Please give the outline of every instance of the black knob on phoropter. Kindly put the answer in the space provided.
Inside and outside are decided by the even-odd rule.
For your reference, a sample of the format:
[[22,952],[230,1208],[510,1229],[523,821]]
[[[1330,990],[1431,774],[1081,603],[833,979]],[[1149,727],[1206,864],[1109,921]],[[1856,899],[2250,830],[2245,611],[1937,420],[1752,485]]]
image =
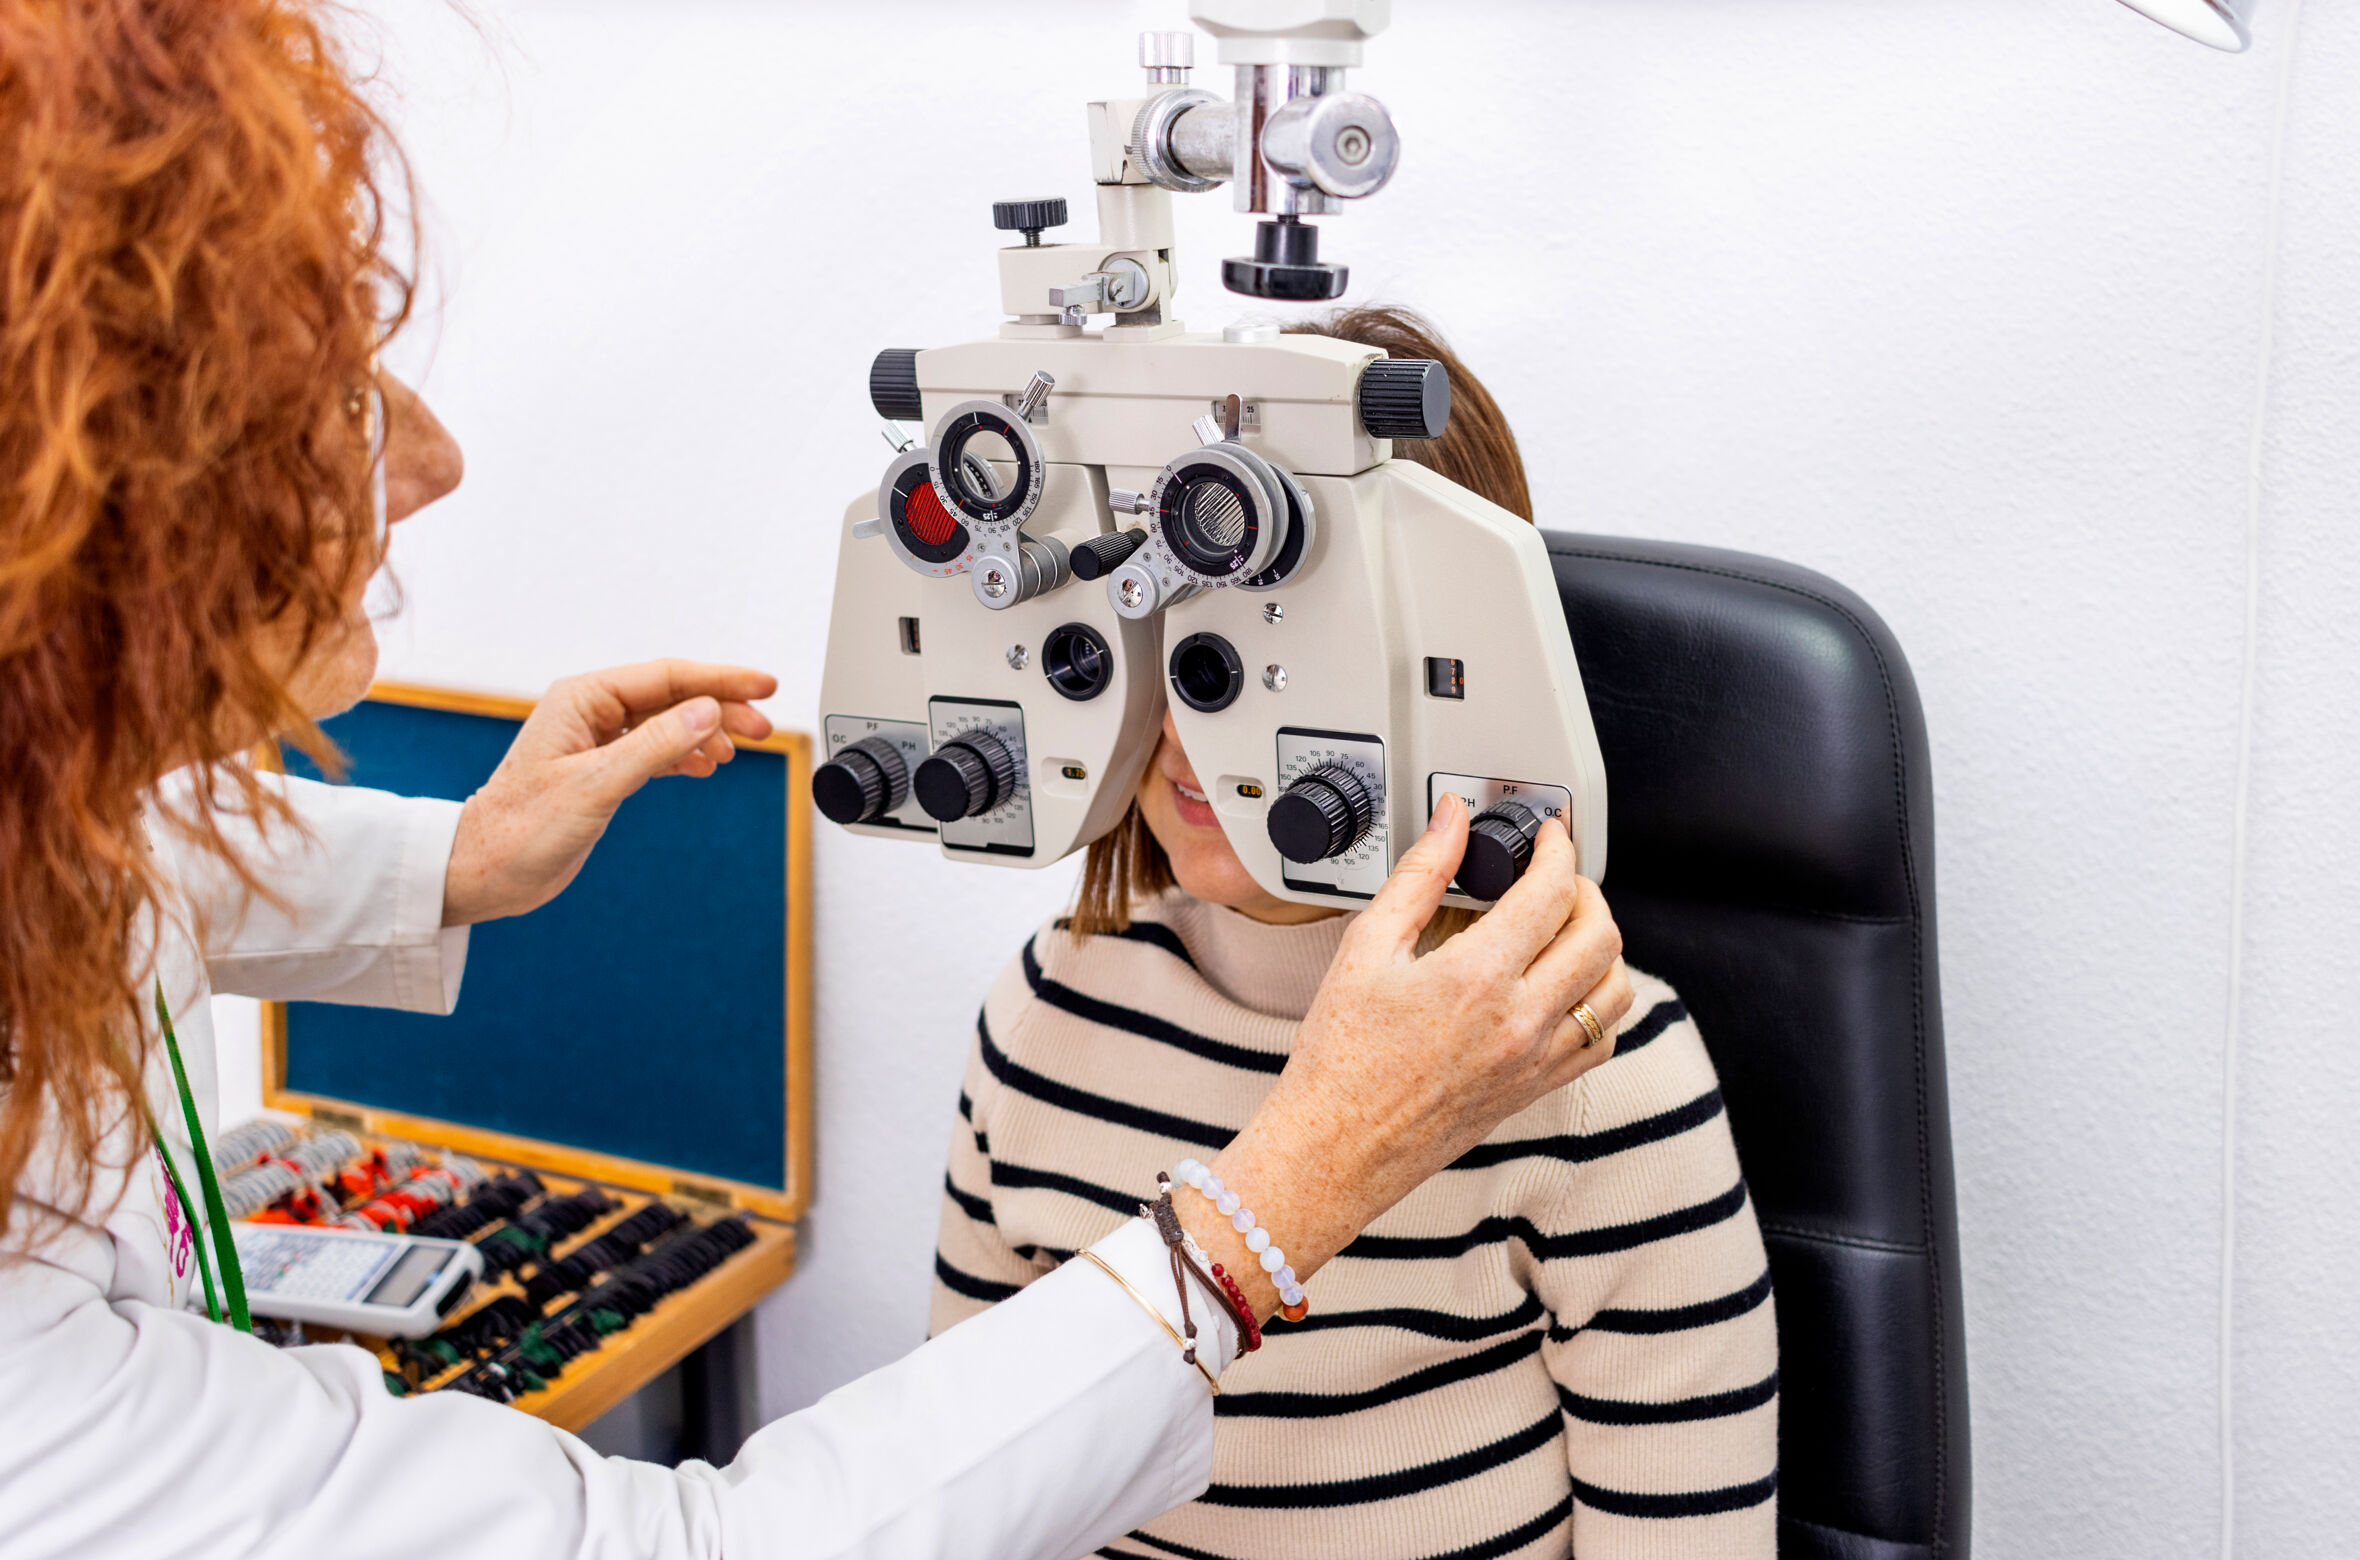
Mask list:
[[993,203],[993,221],[997,230],[1022,232],[1027,246],[1038,246],[1041,230],[1065,225],[1068,220],[1068,204],[1062,197],[1038,200],[998,201]]
[[1374,821],[1374,803],[1363,783],[1344,766],[1330,764],[1299,778],[1272,804],[1266,823],[1273,844],[1288,861],[1305,865],[1338,856],[1360,841]]
[[1358,392],[1359,415],[1364,429],[1372,438],[1428,440],[1441,437],[1447,426],[1451,404],[1449,377],[1444,364],[1433,360],[1382,359],[1373,361],[1364,369]]
[[1541,819],[1530,809],[1516,802],[1502,801],[1477,816],[1473,822],[1455,886],[1469,897],[1486,901],[1497,901],[1519,880],[1531,859]]
[[1258,222],[1254,256],[1230,258],[1223,263],[1223,285],[1233,292],[1277,301],[1323,301],[1341,297],[1348,285],[1348,266],[1318,261],[1318,229],[1292,216]]
[[949,823],[988,812],[1013,793],[1016,775],[1015,761],[1004,744],[988,731],[975,731],[945,744],[919,766],[911,782],[923,810],[938,822]]
[[870,822],[904,804],[908,796],[908,766],[901,752],[885,737],[872,737],[849,745],[814,770],[811,783],[813,802],[827,819],[843,826]]
[[915,367],[916,349],[884,349],[873,360],[869,376],[869,390],[873,407],[880,417],[903,422],[923,422],[923,408]]
[[1074,546],[1070,552],[1069,566],[1074,577],[1084,581],[1094,581],[1110,573],[1146,542],[1147,534],[1143,528],[1135,528],[1106,534]]

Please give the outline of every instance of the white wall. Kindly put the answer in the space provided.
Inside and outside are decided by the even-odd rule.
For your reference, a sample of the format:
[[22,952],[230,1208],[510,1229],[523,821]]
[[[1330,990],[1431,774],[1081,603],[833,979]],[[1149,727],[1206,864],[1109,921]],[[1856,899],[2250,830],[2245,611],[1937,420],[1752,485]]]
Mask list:
[[[2360,1523],[2360,1190],[2354,788],[2359,753],[2360,175],[2360,11],[2319,0],[2302,17],[2287,120],[2282,237],[2270,242],[2271,123],[2296,5],[2269,0],[2253,55],[2215,56],[2101,0],[1405,1],[1360,81],[1396,108],[1407,150],[1394,187],[1329,228],[1355,292],[1431,310],[1516,419],[1546,525],[1701,540],[1795,558],[1858,588],[1894,625],[1920,677],[1935,746],[1941,928],[1966,1270],[1980,1552],[1988,1556],[2191,1556],[2223,1547],[2223,1404],[2230,1404],[2238,1554],[2348,1552]],[[435,305],[408,354],[471,459],[466,489],[399,537],[408,608],[386,634],[390,674],[527,692],[574,668],[664,652],[747,659],[781,673],[780,719],[813,723],[836,513],[883,462],[862,382],[873,350],[983,335],[995,321],[989,199],[1064,192],[1088,229],[1080,103],[1129,84],[1131,31],[1178,21],[1179,3],[818,6],[736,0],[486,0],[484,39],[435,7],[385,7],[399,120],[434,206]],[[973,1008],[989,975],[1072,876],[975,870],[824,829],[819,833],[821,1184],[801,1272],[762,1313],[766,1407],[790,1410],[920,1337],[941,1153]],[[2249,792],[2238,877],[2246,543],[2265,266],[2275,252],[2280,285],[2260,432]],[[1183,210],[1191,324],[1232,317],[1212,264],[1249,237],[1218,196]],[[2234,1211],[2232,1395],[2221,1373],[2223,1242]],[[2233,1200],[2223,1197],[2225,1047],[2235,1055]],[[2242,923],[2242,1004],[2230,999],[2232,931]]]

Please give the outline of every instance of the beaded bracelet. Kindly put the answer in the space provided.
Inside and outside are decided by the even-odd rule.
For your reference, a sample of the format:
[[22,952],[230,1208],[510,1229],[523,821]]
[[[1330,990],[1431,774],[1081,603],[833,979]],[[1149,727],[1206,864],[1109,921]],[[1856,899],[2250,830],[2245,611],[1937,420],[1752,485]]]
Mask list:
[[[1290,1322],[1300,1321],[1308,1312],[1307,1296],[1281,1249],[1274,1244],[1268,1231],[1260,1227],[1252,1211],[1242,1206],[1242,1196],[1226,1187],[1208,1166],[1193,1158],[1185,1158],[1174,1168],[1174,1179],[1197,1190],[1213,1203],[1217,1211],[1226,1216],[1278,1290],[1281,1303],[1281,1315]],[[1242,1293],[1235,1290],[1235,1283],[1217,1263],[1213,1272],[1238,1298],[1243,1309]]]
[[1157,1173],[1158,1201],[1144,1208],[1174,1251],[1176,1281],[1181,1283],[1184,1312],[1186,1307],[1184,1274],[1195,1279],[1230,1317],[1238,1330],[1241,1354],[1256,1352],[1261,1344],[1261,1331],[1241,1292],[1221,1277],[1223,1267],[1212,1260],[1201,1245],[1180,1225],[1172,1198],[1173,1182],[1168,1172]]

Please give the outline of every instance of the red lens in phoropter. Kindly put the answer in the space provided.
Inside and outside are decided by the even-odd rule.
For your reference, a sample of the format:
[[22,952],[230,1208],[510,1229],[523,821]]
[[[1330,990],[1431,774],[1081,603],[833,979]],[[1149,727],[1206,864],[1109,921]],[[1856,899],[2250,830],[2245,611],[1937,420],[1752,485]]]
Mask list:
[[915,486],[904,505],[904,523],[912,535],[929,547],[940,547],[949,541],[958,527],[958,521],[941,501],[931,482],[922,482]]

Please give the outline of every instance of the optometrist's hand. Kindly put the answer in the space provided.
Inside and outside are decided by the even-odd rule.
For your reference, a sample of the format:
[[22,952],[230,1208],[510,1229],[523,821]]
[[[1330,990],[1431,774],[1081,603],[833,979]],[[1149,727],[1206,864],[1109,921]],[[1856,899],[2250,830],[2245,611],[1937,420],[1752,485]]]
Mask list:
[[[1544,822],[1525,876],[1477,923],[1421,958],[1414,946],[1459,867],[1470,823],[1464,803],[1447,794],[1427,830],[1349,931],[1299,1033],[1287,1066],[1255,1117],[1212,1165],[1227,1187],[1237,1191],[1286,1252],[1286,1264],[1304,1279],[1403,1196],[1488,1136],[1503,1121],[1612,1056],[1614,1032],[1633,1002],[1618,929],[1596,884],[1577,875],[1573,848],[1558,820]],[[1247,1296],[1267,1311],[1276,1295],[1240,1240],[1204,1199],[1191,1196],[1177,1204],[1193,1234],[1247,1278]],[[1585,1003],[1607,1038],[1599,1044],[1571,1010]]]
[[574,879],[620,805],[650,780],[670,774],[704,778],[736,755],[733,740],[768,737],[772,723],[748,702],[776,692],[776,678],[748,668],[666,659],[584,674],[551,685],[494,773],[463,809],[447,870],[443,924],[455,926],[524,913],[550,901]]

